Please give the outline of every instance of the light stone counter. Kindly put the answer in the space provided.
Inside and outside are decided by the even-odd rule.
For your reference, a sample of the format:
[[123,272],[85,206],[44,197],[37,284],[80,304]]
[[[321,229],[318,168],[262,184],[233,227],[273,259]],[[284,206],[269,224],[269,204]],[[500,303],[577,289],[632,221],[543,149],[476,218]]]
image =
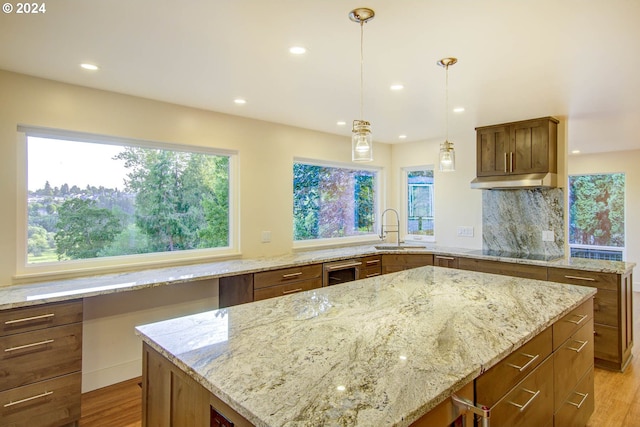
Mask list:
[[401,272],[141,326],[136,329],[142,339],[256,426],[288,427],[317,426],[408,426],[439,403],[594,294],[596,290],[592,288],[436,267],[422,267]]
[[129,272],[17,285],[0,286],[0,310],[121,292],[166,285],[183,283],[294,266],[332,261],[368,255],[390,253],[436,253],[444,255],[465,256],[472,258],[554,267],[565,267],[583,270],[622,274],[633,269],[635,263],[568,258],[551,261],[539,261],[524,259],[479,255],[476,250],[425,244],[423,248],[413,248],[400,251],[391,249],[378,250],[372,245],[353,246],[340,248],[299,252],[275,257],[218,261],[174,267],[151,269]]

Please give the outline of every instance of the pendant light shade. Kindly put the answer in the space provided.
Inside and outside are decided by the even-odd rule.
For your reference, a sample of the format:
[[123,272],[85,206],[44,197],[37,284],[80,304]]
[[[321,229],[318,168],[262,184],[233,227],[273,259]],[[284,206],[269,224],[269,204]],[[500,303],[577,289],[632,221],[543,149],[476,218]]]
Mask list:
[[364,24],[374,18],[375,13],[372,9],[364,8],[353,9],[349,14],[349,17],[352,21],[360,24],[360,33],[361,37],[360,44],[360,120],[354,120],[352,130],[352,161],[357,162],[368,162],[373,160],[373,143],[370,122],[363,120],[363,28]]
[[361,120],[354,120],[352,132],[352,161],[358,162],[373,161],[373,146],[371,130],[369,122]]
[[448,140],[449,117],[448,88],[448,67],[457,63],[457,58],[444,58],[436,63],[445,68],[446,80],[445,112],[446,114],[446,137],[444,142],[440,145],[439,162],[439,170],[442,172],[451,172],[455,171],[455,153],[453,143]]

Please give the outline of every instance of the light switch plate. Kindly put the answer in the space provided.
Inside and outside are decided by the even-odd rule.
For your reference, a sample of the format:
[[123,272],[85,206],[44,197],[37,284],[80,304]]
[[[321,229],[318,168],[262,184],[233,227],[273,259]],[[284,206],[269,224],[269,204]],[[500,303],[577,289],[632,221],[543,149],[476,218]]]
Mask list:
[[271,242],[271,231],[263,231],[262,234],[261,239],[262,243],[267,243]]
[[473,237],[474,235],[474,230],[473,226],[458,226],[457,229],[457,236],[462,237]]
[[542,233],[542,240],[545,241],[552,242],[556,239],[555,238],[553,230],[543,230]]

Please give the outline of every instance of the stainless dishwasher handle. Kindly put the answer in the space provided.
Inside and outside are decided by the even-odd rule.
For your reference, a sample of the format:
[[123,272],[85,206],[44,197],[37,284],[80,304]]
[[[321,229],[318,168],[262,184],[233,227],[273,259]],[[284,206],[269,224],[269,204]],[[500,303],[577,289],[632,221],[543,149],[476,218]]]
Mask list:
[[36,316],[18,319],[5,321],[4,324],[6,325],[10,325],[18,323],[27,322],[36,320],[40,320],[54,317],[55,315],[54,313],[50,313],[48,314],[47,314]]
[[362,262],[353,262],[351,263],[347,263],[328,267],[328,270],[332,271],[346,268],[355,267],[362,265]]

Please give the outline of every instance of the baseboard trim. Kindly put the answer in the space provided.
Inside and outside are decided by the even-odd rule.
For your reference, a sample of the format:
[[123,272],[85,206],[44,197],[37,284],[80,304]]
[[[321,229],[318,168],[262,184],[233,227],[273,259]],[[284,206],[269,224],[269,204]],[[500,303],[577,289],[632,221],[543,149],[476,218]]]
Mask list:
[[142,369],[142,358],[90,372],[82,372],[82,393],[86,393],[98,389],[129,380],[141,377]]

